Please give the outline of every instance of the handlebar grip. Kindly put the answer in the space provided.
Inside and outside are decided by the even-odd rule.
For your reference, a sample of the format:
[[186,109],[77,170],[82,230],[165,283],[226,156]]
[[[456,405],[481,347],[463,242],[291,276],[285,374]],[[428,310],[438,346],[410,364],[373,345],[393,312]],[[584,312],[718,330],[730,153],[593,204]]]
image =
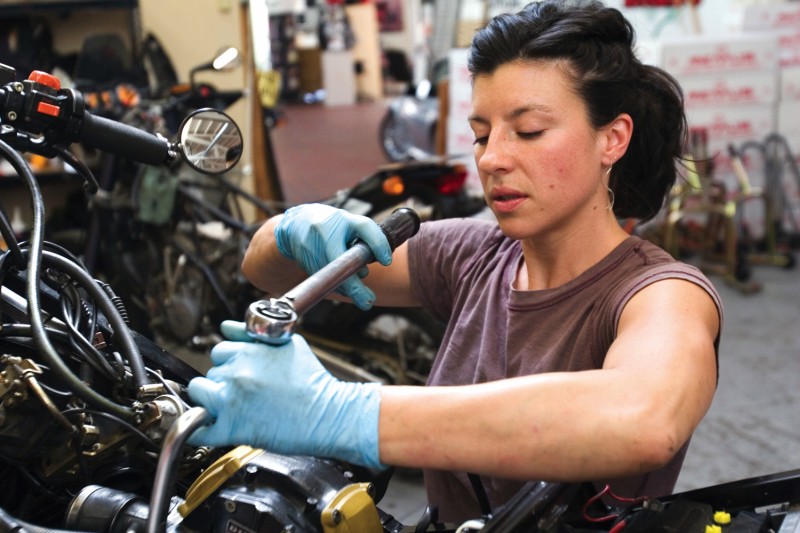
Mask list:
[[134,127],[86,112],[83,119],[78,135],[78,140],[94,148],[150,165],[161,165],[167,163],[171,158],[169,142],[163,138],[141,130]]
[[393,252],[397,247],[416,234],[420,226],[420,219],[418,214],[413,210],[409,208],[397,208],[392,214],[382,221],[379,224],[389,242],[390,246]]

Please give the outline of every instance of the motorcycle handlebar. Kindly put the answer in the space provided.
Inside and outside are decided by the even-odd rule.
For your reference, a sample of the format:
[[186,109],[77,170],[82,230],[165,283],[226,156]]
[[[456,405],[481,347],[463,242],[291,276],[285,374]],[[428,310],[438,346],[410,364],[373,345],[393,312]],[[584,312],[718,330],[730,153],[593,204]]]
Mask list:
[[11,142],[14,148],[29,151],[51,157],[54,149],[79,141],[93,148],[151,165],[170,165],[177,156],[175,148],[167,139],[126,124],[92,114],[86,110],[83,94],[73,89],[62,88],[59,79],[42,71],[33,71],[29,78],[21,82],[15,81],[16,71],[11,67],[0,64],[0,123],[7,124],[8,128],[2,131],[3,138]]
[[85,112],[78,135],[78,140],[94,148],[150,165],[161,165],[169,162],[175,157],[170,144],[165,138],[141,130],[131,126]]

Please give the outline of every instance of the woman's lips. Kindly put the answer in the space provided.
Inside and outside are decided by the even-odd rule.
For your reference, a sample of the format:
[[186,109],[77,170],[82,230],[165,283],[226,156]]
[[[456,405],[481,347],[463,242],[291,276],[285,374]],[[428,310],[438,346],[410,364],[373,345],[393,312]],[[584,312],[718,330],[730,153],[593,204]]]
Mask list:
[[496,211],[500,213],[506,213],[511,212],[527,199],[527,195],[519,191],[508,188],[496,188],[491,190],[491,201]]

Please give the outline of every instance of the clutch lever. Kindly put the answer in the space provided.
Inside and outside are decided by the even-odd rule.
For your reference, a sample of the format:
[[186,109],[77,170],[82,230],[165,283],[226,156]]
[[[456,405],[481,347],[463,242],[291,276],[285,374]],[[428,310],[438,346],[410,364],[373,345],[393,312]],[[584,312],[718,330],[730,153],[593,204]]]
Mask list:
[[[288,342],[295,329],[300,316],[333,291],[349,277],[374,260],[374,256],[368,246],[362,241],[358,241],[343,254],[280,297],[267,300],[259,300],[250,304],[245,314],[246,331],[254,339],[268,344],[279,345]],[[408,208],[399,208],[379,224],[389,242],[392,251],[419,231],[420,219],[416,212]]]

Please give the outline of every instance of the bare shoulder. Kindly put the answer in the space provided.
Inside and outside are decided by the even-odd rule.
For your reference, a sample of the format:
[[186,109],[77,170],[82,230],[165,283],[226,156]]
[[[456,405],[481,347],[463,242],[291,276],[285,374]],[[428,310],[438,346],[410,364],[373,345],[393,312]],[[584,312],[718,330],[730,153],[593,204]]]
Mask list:
[[655,282],[643,288],[635,294],[625,306],[620,322],[620,327],[626,322],[655,320],[665,322],[669,320],[698,320],[709,326],[715,333],[720,324],[719,310],[712,295],[703,286],[688,280],[676,278],[670,278]]
[[615,365],[646,352],[652,355],[658,354],[667,360],[678,361],[692,365],[698,364],[697,354],[706,354],[708,363],[716,360],[715,343],[719,335],[722,321],[720,310],[711,294],[702,285],[682,279],[665,279],[650,284],[635,294],[624,307],[618,325],[616,339],[606,359],[606,365]]

